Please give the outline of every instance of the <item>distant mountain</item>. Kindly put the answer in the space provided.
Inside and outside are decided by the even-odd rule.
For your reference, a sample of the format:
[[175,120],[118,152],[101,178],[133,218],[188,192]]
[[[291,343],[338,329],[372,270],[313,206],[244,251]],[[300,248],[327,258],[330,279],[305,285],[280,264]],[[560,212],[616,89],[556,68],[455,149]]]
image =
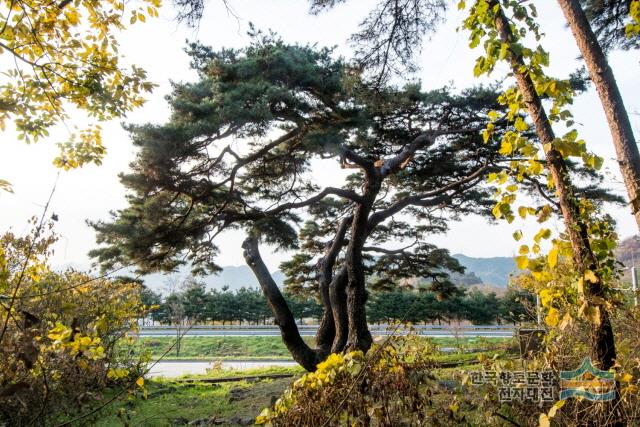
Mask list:
[[[220,287],[227,286],[231,289],[238,289],[242,287],[257,287],[259,286],[255,277],[251,269],[247,265],[241,266],[232,266],[224,267],[222,271],[217,275],[208,277],[205,281],[209,287]],[[281,286],[285,278],[283,273],[277,271],[272,272],[272,276],[277,285]]]
[[[202,277],[198,277],[197,280],[204,282],[208,289],[221,289],[226,286],[231,290],[236,290],[242,287],[253,288],[259,287],[256,279],[251,269],[247,266],[224,266],[219,274]],[[184,279],[188,277],[188,272],[184,271],[171,274],[162,274],[158,273],[147,275],[142,278],[147,286],[156,291],[168,292],[171,287],[179,285]],[[285,278],[283,273],[276,271],[271,275],[278,286],[282,286]]]
[[616,249],[615,254],[618,261],[622,262],[626,267],[639,266],[640,264],[640,236],[636,235],[625,239],[621,241]]
[[629,283],[632,281],[631,274],[631,267],[636,266],[636,279],[640,276],[640,250],[640,236],[634,235],[621,241],[615,251],[616,259],[624,265],[622,276],[622,281]]
[[466,268],[466,275],[473,273],[480,278],[482,284],[506,287],[509,279],[509,275],[516,272],[517,268],[512,257],[501,257],[479,258],[471,257],[461,254],[454,254],[453,257],[457,259],[460,264]]
[[[468,287],[476,285],[484,285],[502,287],[507,287],[509,275],[516,271],[515,263],[511,257],[474,258],[459,254],[452,255],[466,268],[465,274],[452,274],[451,278],[453,282],[460,286]],[[251,269],[245,265],[239,266],[224,266],[219,274],[196,279],[205,283],[208,289],[221,289],[225,286],[232,290],[236,290],[242,287],[251,287],[255,288],[259,286]],[[189,272],[185,269],[176,273],[168,274],[156,273],[140,277],[151,289],[165,293],[170,289],[177,286],[188,277]],[[277,285],[282,287],[285,277],[281,271],[273,271],[272,276]],[[81,271],[87,271],[86,266],[65,264],[62,269],[71,267]],[[133,275],[133,272],[121,271],[117,275]],[[640,244],[636,258],[640,261]]]

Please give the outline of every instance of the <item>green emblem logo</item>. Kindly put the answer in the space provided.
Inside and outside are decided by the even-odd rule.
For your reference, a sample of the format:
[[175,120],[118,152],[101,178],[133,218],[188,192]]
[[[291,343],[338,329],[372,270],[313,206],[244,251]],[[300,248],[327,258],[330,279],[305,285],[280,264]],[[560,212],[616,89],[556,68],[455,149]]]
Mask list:
[[615,386],[614,373],[601,370],[593,366],[591,359],[587,357],[583,361],[580,367],[572,371],[560,371],[560,401],[572,397],[581,397],[593,401],[604,401],[613,400],[615,396]]

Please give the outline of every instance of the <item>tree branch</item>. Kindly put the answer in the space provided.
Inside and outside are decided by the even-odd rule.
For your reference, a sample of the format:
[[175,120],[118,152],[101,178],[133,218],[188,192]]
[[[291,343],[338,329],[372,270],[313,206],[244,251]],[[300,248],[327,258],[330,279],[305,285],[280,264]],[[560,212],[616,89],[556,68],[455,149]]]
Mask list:
[[377,252],[382,253],[388,255],[398,255],[403,253],[408,249],[409,249],[414,246],[418,243],[418,240],[417,240],[410,245],[397,249],[389,249],[378,247],[370,247],[372,246],[363,247],[363,251],[372,252]]
[[429,147],[434,144],[437,137],[444,135],[450,135],[464,133],[473,133],[478,132],[481,128],[470,128],[468,129],[438,130],[430,130],[423,132],[419,135],[400,152],[399,154],[392,158],[384,161],[380,167],[380,173],[383,178],[404,168],[418,150]]
[[464,178],[446,185],[436,190],[410,196],[401,199],[390,206],[386,209],[378,211],[371,215],[369,222],[369,228],[370,230],[389,217],[399,212],[403,209],[410,205],[424,206],[432,206],[442,201],[438,198],[435,202],[431,200],[425,205],[426,199],[444,195],[448,191],[459,188],[461,186],[472,181],[482,175],[483,172],[487,170],[488,166],[486,164],[481,167],[471,174]]

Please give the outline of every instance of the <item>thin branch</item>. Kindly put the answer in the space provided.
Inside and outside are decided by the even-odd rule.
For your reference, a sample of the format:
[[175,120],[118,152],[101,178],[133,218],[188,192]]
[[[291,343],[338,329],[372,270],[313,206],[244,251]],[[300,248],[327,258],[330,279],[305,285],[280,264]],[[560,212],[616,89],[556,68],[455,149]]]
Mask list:
[[399,212],[406,207],[410,205],[424,206],[423,202],[427,199],[443,195],[447,192],[458,188],[465,184],[470,182],[482,175],[487,169],[489,165],[485,164],[474,172],[464,178],[446,185],[438,189],[431,191],[406,197],[394,203],[386,209],[378,211],[371,215],[369,222],[369,228],[372,229],[387,218]]
[[49,196],[42,213],[40,220],[26,254],[25,260],[18,277],[18,280],[14,288],[7,310],[7,316],[4,321],[2,329],[0,333],[0,344],[1,344],[6,333],[8,326],[9,320],[11,316],[11,312],[17,300],[18,293],[20,289],[30,260],[43,228],[45,217],[54,194],[55,193],[60,173],[58,172]]

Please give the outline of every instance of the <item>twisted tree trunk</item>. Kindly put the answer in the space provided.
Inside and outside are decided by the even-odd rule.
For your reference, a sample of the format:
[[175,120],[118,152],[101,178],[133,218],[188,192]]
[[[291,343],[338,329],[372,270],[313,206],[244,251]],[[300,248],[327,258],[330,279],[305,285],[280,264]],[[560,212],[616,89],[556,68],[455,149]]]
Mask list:
[[346,288],[348,281],[348,275],[346,266],[343,266],[333,279],[330,285],[330,298],[335,328],[335,333],[334,340],[331,347],[331,352],[335,353],[343,351],[347,341],[349,325],[349,320],[347,306],[347,299]]
[[[342,248],[351,217],[342,220],[339,226],[333,241],[328,244],[326,252],[324,256],[319,262],[319,285],[320,295],[323,307],[323,315],[316,336],[316,346],[323,351],[330,352],[335,352],[342,351],[344,343],[333,351],[333,345],[337,335],[346,337],[347,321],[346,313],[344,310],[334,313],[335,307],[340,305],[340,299],[345,300],[342,294],[339,295],[335,293],[336,286],[334,279],[344,281],[345,277],[333,276],[333,269],[338,256]],[[344,289],[343,285],[340,289]]]
[[351,231],[351,236],[347,249],[345,259],[348,274],[347,295],[347,307],[349,326],[347,341],[345,350],[361,350],[365,352],[370,348],[373,340],[368,328],[366,316],[366,300],[367,296],[364,263],[362,253],[365,242],[368,236],[369,215],[376,196],[380,188],[381,178],[369,176],[365,185],[365,202],[359,205],[355,210]]
[[296,362],[309,371],[315,371],[318,363],[325,359],[328,353],[318,349],[316,350],[309,347],[301,337],[293,315],[288,306],[283,296],[265,265],[259,252],[257,238],[253,236],[249,236],[243,243],[244,255],[245,260],[254,273],[274,315],[275,321],[279,328],[284,342]]

